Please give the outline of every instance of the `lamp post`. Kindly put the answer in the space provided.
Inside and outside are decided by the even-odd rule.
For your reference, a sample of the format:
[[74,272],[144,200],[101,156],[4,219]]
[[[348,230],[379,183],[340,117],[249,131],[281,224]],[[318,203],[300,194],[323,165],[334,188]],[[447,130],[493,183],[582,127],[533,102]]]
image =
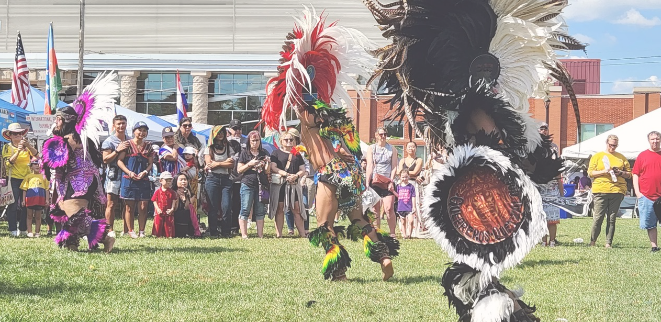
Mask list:
[[548,125],[549,123],[549,107],[551,102],[550,98],[547,97],[544,101],[545,105],[546,113],[545,121]]

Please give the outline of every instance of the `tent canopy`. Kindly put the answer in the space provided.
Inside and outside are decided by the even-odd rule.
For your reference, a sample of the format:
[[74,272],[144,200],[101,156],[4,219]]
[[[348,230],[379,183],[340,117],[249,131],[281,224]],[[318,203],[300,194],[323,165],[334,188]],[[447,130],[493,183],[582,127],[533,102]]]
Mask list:
[[[39,114],[43,114],[44,107],[45,103],[45,97],[44,92],[34,87],[30,86],[30,92],[27,99],[28,103],[26,109],[23,111]],[[0,93],[0,100],[3,100],[7,102],[11,102],[11,90],[7,90]],[[58,101],[57,108],[67,106],[67,103],[60,101]]]
[[29,111],[22,109],[22,108],[0,98],[0,117],[2,118],[2,122],[0,125],[1,128],[7,128],[8,125],[12,123],[16,123],[31,124],[26,120],[26,116],[36,113]]
[[562,157],[580,159],[588,158],[595,153],[606,150],[606,140],[609,135],[613,134],[618,136],[618,147],[616,151],[622,154],[629,160],[635,160],[640,153],[650,147],[646,136],[651,132],[656,131],[661,132],[661,125],[658,120],[661,120],[661,108],[659,108],[599,135],[578,144],[564,148],[562,152]]

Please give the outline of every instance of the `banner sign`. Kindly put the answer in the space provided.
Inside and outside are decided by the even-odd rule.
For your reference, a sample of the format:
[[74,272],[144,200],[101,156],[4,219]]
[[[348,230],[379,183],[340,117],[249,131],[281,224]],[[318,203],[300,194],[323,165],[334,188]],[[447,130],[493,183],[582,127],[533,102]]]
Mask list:
[[26,115],[26,120],[31,122],[33,132],[35,136],[40,137],[44,137],[48,136],[47,132],[51,127],[54,124],[56,116],[54,115]]

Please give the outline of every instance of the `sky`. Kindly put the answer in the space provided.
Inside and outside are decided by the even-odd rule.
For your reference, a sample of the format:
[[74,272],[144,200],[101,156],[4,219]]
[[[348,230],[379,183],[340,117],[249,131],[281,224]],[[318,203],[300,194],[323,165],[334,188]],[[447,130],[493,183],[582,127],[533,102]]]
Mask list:
[[565,54],[572,58],[596,58],[601,59],[601,94],[631,94],[634,87],[661,87],[661,0],[569,0],[569,5],[565,10],[563,15],[569,27],[569,34],[584,42],[588,43],[587,54],[580,51],[573,51]]

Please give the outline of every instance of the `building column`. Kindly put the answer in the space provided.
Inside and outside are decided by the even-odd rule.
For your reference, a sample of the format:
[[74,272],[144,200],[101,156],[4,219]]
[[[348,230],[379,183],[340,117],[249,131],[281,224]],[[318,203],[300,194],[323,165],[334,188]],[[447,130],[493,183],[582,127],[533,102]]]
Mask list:
[[191,71],[191,75],[193,78],[193,88],[191,112],[191,116],[194,123],[200,123],[207,124],[208,108],[208,82],[212,72],[202,71]]
[[140,74],[140,71],[117,71],[120,78],[120,101],[119,105],[133,111],[136,111],[137,82],[137,78]]

